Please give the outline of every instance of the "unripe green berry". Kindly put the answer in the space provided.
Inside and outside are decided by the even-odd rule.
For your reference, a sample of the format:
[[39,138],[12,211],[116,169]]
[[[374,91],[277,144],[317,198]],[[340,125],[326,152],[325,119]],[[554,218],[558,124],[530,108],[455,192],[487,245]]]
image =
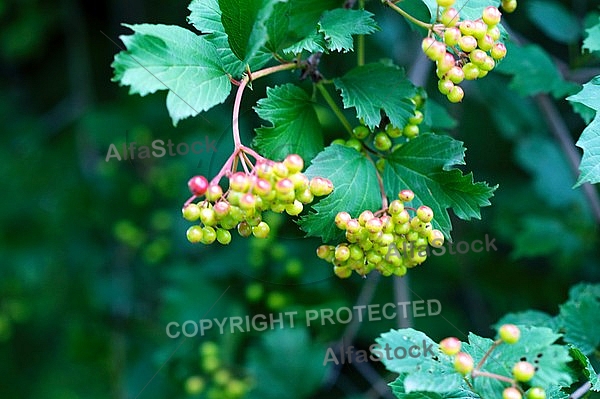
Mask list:
[[[451,7],[447,7],[442,13],[440,17],[440,22],[447,27],[453,27],[457,25],[459,21],[459,13],[456,8]],[[446,40],[446,42],[447,45],[452,45],[447,42]]]
[[407,124],[404,128],[403,130],[403,134],[406,138],[411,139],[416,138],[419,134],[420,130],[419,126],[411,124]]
[[200,216],[200,209],[197,204],[193,203],[190,203],[182,209],[182,216],[188,221],[192,222],[198,220]]
[[418,110],[416,110],[413,116],[410,117],[408,121],[410,125],[411,124],[414,125],[418,125],[422,123],[424,118],[424,116],[422,112]]
[[462,51],[469,53],[477,48],[478,45],[477,40],[475,37],[468,35],[464,35],[459,39],[458,44]]
[[293,200],[295,201],[291,204],[287,204],[285,209],[287,213],[291,216],[296,216],[300,214],[303,210],[303,206],[301,202],[297,200]]
[[455,0],[436,0],[438,6],[443,7],[450,7],[455,4]]
[[232,238],[231,233],[227,230],[220,228],[219,227],[216,231],[217,237],[216,237],[218,242],[223,245],[226,245],[230,243]]
[[462,34],[468,36],[472,36],[474,31],[473,22],[474,21],[469,20],[465,20],[461,22],[458,26]]
[[481,50],[485,51],[489,51],[493,48],[494,44],[494,40],[490,35],[486,34],[484,36],[478,39],[477,40],[478,46]]
[[352,273],[352,269],[346,266],[334,266],[334,275],[335,273],[337,277],[344,279],[350,277]]
[[462,69],[463,69],[464,76],[466,80],[474,80],[478,78],[479,76],[480,70],[474,63],[470,62],[466,64],[465,64]]
[[201,242],[205,244],[211,244],[215,241],[217,236],[214,228],[210,226],[206,226],[202,228],[202,234],[203,234]]
[[436,72],[438,75],[438,77],[441,77],[452,68],[456,65],[456,62],[454,57],[455,56],[448,52],[446,52],[444,56],[440,60],[436,62],[437,68]]
[[351,215],[349,213],[345,212],[338,212],[340,213],[336,214],[335,221],[336,226],[341,230],[345,230],[347,226],[348,221],[352,219]]
[[333,183],[329,180],[325,178],[319,177],[315,177],[311,179],[309,184],[310,190],[314,196],[324,196],[330,194],[333,190]]
[[488,72],[494,69],[495,65],[495,62],[493,58],[489,56],[487,56],[484,62],[480,67],[481,70]]
[[498,8],[497,8],[493,6],[488,6],[483,10],[482,17],[483,22],[489,26],[492,27],[498,24],[501,20],[501,15],[502,15]]
[[500,339],[504,342],[509,344],[513,344],[519,341],[520,337],[520,329],[516,325],[512,324],[505,324],[500,327],[499,332]]
[[426,223],[430,222],[433,218],[434,214],[433,215],[433,211],[430,207],[423,205],[417,209],[416,214],[419,219],[423,222]]
[[438,88],[441,94],[448,95],[454,87],[454,83],[447,79],[443,79],[438,82]]
[[215,202],[219,200],[222,196],[223,195],[223,191],[221,187],[217,184],[211,184],[213,185],[209,185],[207,190],[205,194],[208,201]]
[[330,262],[333,260],[334,252],[334,247],[330,245],[322,245],[317,248],[316,253],[319,258],[327,261]]
[[499,40],[499,39],[501,35],[500,28],[499,30],[498,26],[496,26],[488,28],[488,30],[487,34],[495,41]]
[[296,193],[296,199],[298,199],[301,203],[306,204],[310,203],[314,200],[314,196],[309,188],[306,189],[300,192]]
[[445,30],[444,35],[444,42],[449,46],[454,46],[458,44],[458,42],[462,36],[462,34],[458,28],[456,27],[450,27]]
[[269,235],[270,229],[269,225],[266,222],[262,221],[256,226],[252,227],[252,233],[255,237],[260,238],[265,238]]
[[355,138],[350,138],[350,139],[346,141],[345,146],[352,148],[359,152],[361,152],[363,147],[361,141]]
[[546,393],[544,389],[540,387],[532,387],[527,391],[526,395],[527,399],[546,399]]
[[517,7],[517,0],[502,0],[501,6],[502,8],[505,12],[510,13],[514,12]]
[[448,93],[447,97],[450,102],[455,103],[461,102],[464,96],[464,92],[462,88],[459,86],[454,86],[450,92],[451,93]]
[[289,171],[286,165],[282,162],[275,162],[273,165],[273,171],[275,175],[281,178],[285,178],[289,175]]
[[209,226],[213,226],[216,222],[216,216],[214,210],[210,208],[204,208],[200,209],[200,219],[204,225]]
[[386,151],[390,149],[392,145],[392,142],[388,135],[384,132],[380,132],[375,135],[374,142],[374,146],[377,150],[382,151]]
[[348,260],[350,257],[350,250],[348,246],[344,245],[337,245],[335,249],[335,259],[340,262],[344,262]]
[[535,367],[531,363],[524,361],[518,361],[514,366],[512,370],[513,375],[516,380],[520,382],[526,382],[530,381],[533,377],[535,373]]
[[375,217],[372,211],[368,210],[364,210],[359,216],[358,220],[361,226],[365,226],[365,225],[367,222]]
[[495,43],[490,52],[491,57],[496,60],[500,60],[506,56],[507,52],[506,46],[502,43]]
[[359,125],[354,128],[352,132],[353,136],[358,139],[361,140],[367,137],[370,133],[370,131],[368,127],[361,125]]
[[439,248],[443,246],[444,242],[445,239],[443,233],[439,230],[435,229],[431,229],[433,230],[428,231],[428,235],[427,237],[429,245],[435,248]]
[[403,211],[404,209],[404,204],[399,200],[393,200],[390,204],[388,208],[388,212],[392,215],[396,215]]
[[433,61],[439,60],[443,57],[446,52],[446,45],[443,43],[436,40],[432,38],[425,38],[422,43],[422,48],[425,54]]
[[459,84],[460,83],[464,80],[465,76],[463,71],[461,67],[456,66],[452,68],[447,72],[446,77],[455,84]]
[[200,226],[195,225],[188,228],[186,232],[186,236],[189,242],[192,243],[197,243],[201,242],[203,234],[202,229],[202,227]]
[[476,39],[480,39],[484,37],[484,36],[487,32],[488,26],[480,19],[473,21],[473,26],[472,24],[473,29],[473,33],[472,34]]
[[454,367],[456,371],[463,375],[467,375],[472,371],[474,366],[474,362],[471,356],[464,352],[458,352],[455,357],[454,362]]
[[402,202],[409,202],[413,200],[414,198],[414,193],[412,190],[404,189],[399,192],[398,197]]
[[388,124],[385,129],[386,134],[391,138],[397,138],[402,136],[402,131],[400,128],[396,127],[391,124]]
[[455,355],[460,351],[461,345],[461,341],[459,340],[455,337],[450,337],[443,339],[439,344],[440,350],[447,355]]

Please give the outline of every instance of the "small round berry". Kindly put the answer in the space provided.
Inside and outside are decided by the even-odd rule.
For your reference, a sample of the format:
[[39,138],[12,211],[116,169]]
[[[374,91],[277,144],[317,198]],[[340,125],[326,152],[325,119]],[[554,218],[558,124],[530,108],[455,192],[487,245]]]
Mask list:
[[192,376],[188,378],[187,378],[185,382],[185,389],[187,394],[192,395],[197,395],[201,393],[204,389],[206,384],[203,378],[199,376]]
[[256,198],[253,194],[249,193],[247,193],[242,195],[240,199],[239,206],[242,210],[254,210],[256,206]]
[[501,6],[502,8],[505,12],[510,13],[514,12],[517,7],[517,0],[502,0]]
[[290,193],[294,191],[294,184],[291,180],[287,178],[283,178],[276,183],[275,188],[276,192],[279,194],[286,194]]
[[375,217],[372,211],[368,210],[364,210],[359,216],[358,220],[361,226],[364,226],[367,222]]
[[290,174],[293,174],[299,172],[303,169],[304,165],[304,162],[301,156],[297,154],[290,154],[285,158],[283,162],[287,168]]
[[455,103],[461,102],[464,97],[464,93],[463,89],[459,86],[454,86],[450,92],[451,93],[448,93],[447,97],[450,102]]
[[493,48],[494,44],[494,40],[490,35],[486,34],[484,36],[478,39],[477,38],[478,46],[479,48],[484,51],[489,51]]
[[442,76],[453,67],[457,64],[454,57],[455,56],[448,52],[446,52],[442,58],[436,62],[437,69],[436,70],[438,77]]
[[275,175],[281,178],[284,178],[288,176],[289,172],[289,171],[286,165],[282,162],[275,162],[273,165],[273,171]]
[[348,278],[350,277],[352,273],[352,269],[346,266],[334,266],[334,272],[338,277],[343,279]]
[[412,124],[408,124],[404,127],[403,132],[403,134],[406,138],[411,139],[416,138],[419,134],[420,130],[419,126]]
[[347,225],[348,221],[352,219],[351,215],[349,213],[345,212],[338,212],[340,213],[336,214],[335,221],[336,226],[341,230],[345,230]]
[[428,235],[427,237],[429,245],[435,248],[439,248],[443,246],[444,242],[445,239],[443,234],[440,230],[436,229],[433,229],[428,231]]
[[230,176],[229,181],[229,186],[231,190],[239,192],[245,192],[249,188],[250,182],[248,176],[243,172],[237,172]]
[[253,193],[264,198],[268,198],[269,196],[272,192],[272,187],[271,182],[263,178],[258,178],[254,183],[252,190]]
[[434,214],[433,215],[433,211],[430,207],[423,205],[417,209],[416,214],[418,218],[419,219],[423,222],[426,223],[430,222],[433,218]]
[[473,21],[469,20],[464,20],[458,25],[460,30],[463,35],[472,36],[474,31]]
[[422,48],[425,54],[433,61],[437,61],[443,58],[446,51],[446,46],[443,42],[437,41],[432,38],[425,38],[422,43]]
[[455,4],[455,0],[436,0],[438,6],[443,7],[450,7]]
[[544,389],[540,387],[532,387],[527,391],[526,395],[527,399],[546,399],[546,393]]
[[460,83],[464,80],[465,76],[463,71],[461,67],[456,66],[452,68],[447,72],[446,77],[455,84],[459,84]]
[[334,254],[334,247],[330,245],[322,245],[317,248],[316,253],[319,258],[324,260],[328,260],[328,261],[333,258]]
[[526,382],[530,381],[533,377],[535,373],[535,367],[531,363],[524,361],[518,361],[514,366],[512,370],[513,375],[517,381],[522,382]]
[[448,95],[454,87],[454,83],[447,79],[443,79],[438,82],[438,90],[439,90],[441,94]]
[[520,337],[520,329],[516,325],[512,324],[505,324],[500,327],[499,332],[500,339],[505,343],[513,344],[519,341]]
[[484,62],[480,67],[481,70],[488,72],[494,69],[495,65],[495,61],[494,60],[491,56],[487,56]]
[[496,60],[500,60],[506,56],[507,52],[506,46],[502,43],[495,43],[490,52],[491,57]]
[[397,138],[402,136],[402,131],[400,128],[396,127],[391,124],[388,124],[385,129],[386,134],[391,138]]
[[370,133],[370,131],[368,127],[362,125],[358,125],[360,126],[356,126],[353,130],[352,133],[354,137],[361,140],[367,137]]
[[216,231],[217,237],[216,237],[218,242],[223,245],[226,245],[230,243],[232,238],[231,233],[227,230],[220,228],[219,227]]
[[474,63],[470,62],[469,62],[464,65],[462,69],[463,69],[464,76],[466,80],[474,80],[478,78],[479,77],[480,69]]
[[383,173],[385,169],[386,160],[383,158],[381,158],[376,161],[376,167],[379,172]]
[[300,201],[296,200],[294,200],[294,202],[290,204],[287,204],[285,210],[288,215],[292,216],[296,216],[300,214],[303,210],[303,205]]
[[186,236],[187,238],[190,243],[197,243],[201,242],[203,234],[202,231],[202,227],[197,225],[196,226],[192,226],[186,230]]
[[[458,10],[452,7],[447,7],[442,13],[440,17],[440,22],[447,27],[453,27],[457,25],[459,21],[459,14]],[[450,45],[447,41],[446,44]]]
[[230,211],[231,206],[226,202],[224,201],[220,201],[215,204],[214,203],[213,209],[215,213],[216,219],[220,219],[228,215]]
[[488,26],[480,19],[473,21],[473,31],[472,35],[477,39],[480,39],[484,37],[484,36],[487,32]]
[[357,152],[361,152],[363,147],[361,141],[355,138],[350,138],[350,139],[346,141],[345,146],[355,149]]
[[457,45],[459,41],[462,36],[462,34],[458,28],[454,27],[450,27],[445,30],[444,35],[444,42],[449,46],[453,46]]
[[500,22],[501,18],[501,13],[498,8],[497,8],[493,6],[488,6],[483,10],[482,17],[483,22],[489,26],[492,27],[496,25]]
[[200,216],[200,209],[197,204],[193,203],[190,203],[182,209],[182,216],[188,221],[192,222],[198,220]]
[[243,237],[249,237],[252,233],[252,227],[245,221],[243,221],[239,223],[237,227],[238,233]]
[[477,40],[475,37],[468,35],[464,35],[459,39],[458,44],[462,51],[469,53],[477,48],[478,45]]
[[348,246],[344,245],[340,245],[336,246],[334,254],[335,254],[335,259],[340,262],[344,262],[348,260],[350,257],[350,250]]
[[489,28],[487,34],[495,41],[499,40],[501,35],[500,28],[499,30],[498,26],[494,26],[494,27]]
[[334,190],[333,184],[330,180],[320,177],[316,177],[311,179],[309,184],[310,190],[314,196],[324,196],[329,194]]
[[459,340],[455,337],[450,337],[443,339],[439,344],[440,350],[447,355],[453,355],[457,354],[460,350],[461,346],[461,341]]
[[374,217],[370,219],[365,223],[365,227],[369,232],[374,234],[382,231],[383,227],[383,223],[382,223],[380,218],[376,217]]
[[210,226],[206,226],[202,228],[202,234],[203,234],[201,242],[205,244],[211,244],[216,240],[217,236],[216,232],[214,228]]
[[269,225],[266,222],[262,221],[256,226],[252,227],[252,233],[255,237],[260,238],[265,238],[269,235],[270,229]]
[[296,193],[296,199],[298,199],[301,203],[306,204],[310,203],[314,200],[314,196],[310,190],[309,188],[306,189]]
[[513,387],[509,387],[505,389],[504,389],[502,394],[502,398],[505,399],[522,399],[522,396],[520,392],[517,388]]
[[192,194],[196,196],[200,196],[204,195],[208,187],[208,183],[207,179],[203,176],[198,175],[193,177],[188,180],[188,186]]
[[402,202],[409,202],[413,200],[414,198],[414,193],[412,190],[404,189],[399,192],[398,197]]
[[216,215],[214,210],[210,208],[202,208],[200,211],[200,219],[204,225],[209,226],[213,226],[216,222]]
[[388,211],[390,215],[396,215],[403,211],[404,209],[404,204],[399,200],[393,200],[390,204],[388,208]]
[[424,119],[424,116],[422,112],[418,110],[416,110],[413,116],[411,116],[408,120],[409,124],[416,125],[418,125],[422,123]]
[[455,357],[454,362],[454,367],[456,371],[463,375],[466,375],[472,371],[474,366],[474,362],[471,356],[464,352],[458,352]]
[[374,142],[374,146],[377,150],[382,151],[386,151],[390,149],[392,145],[392,142],[389,136],[384,132],[380,132],[375,135]]
[[217,184],[210,184],[206,192],[206,198],[208,201],[215,202],[219,200],[222,196],[223,195],[223,191],[221,187]]

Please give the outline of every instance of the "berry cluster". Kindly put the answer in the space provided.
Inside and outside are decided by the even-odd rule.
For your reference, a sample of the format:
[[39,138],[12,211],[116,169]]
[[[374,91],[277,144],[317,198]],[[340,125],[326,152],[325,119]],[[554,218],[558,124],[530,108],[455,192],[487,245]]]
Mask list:
[[491,6],[484,8],[481,18],[474,20],[460,20],[459,11],[452,7],[454,0],[437,0],[438,5],[443,8],[438,17],[439,24],[434,25],[430,35],[422,40],[422,50],[431,60],[436,62],[436,73],[439,79],[438,86],[439,91],[446,96],[450,102],[456,103],[462,101],[465,93],[459,84],[465,80],[474,80],[486,76],[495,66],[497,61],[505,57],[507,51],[505,45],[499,41],[501,33],[498,25],[501,20],[501,13],[498,8]]
[[519,341],[520,337],[520,329],[516,326],[512,324],[503,324],[499,330],[499,338],[484,356],[479,365],[475,368],[473,358],[468,353],[460,351],[461,347],[461,341],[454,337],[449,337],[442,340],[439,344],[440,351],[450,356],[454,356],[454,367],[456,371],[465,376],[469,374],[474,378],[478,376],[493,378],[503,381],[510,382],[511,386],[504,389],[502,395],[503,399],[522,399],[522,393],[525,393],[527,399],[545,399],[546,395],[545,390],[540,387],[532,387],[525,392],[518,384],[531,381],[535,374],[536,370],[533,364],[526,361],[520,361],[515,364],[512,369],[512,378],[504,376],[487,373],[483,374],[479,374],[479,369],[485,360],[497,346],[503,343],[508,344],[513,344]]
[[[317,256],[334,265],[334,273],[341,278],[348,278],[354,271],[363,276],[374,270],[378,271],[385,276],[395,275],[402,276],[406,273],[408,268],[415,267],[426,260],[428,244],[434,247],[441,247],[444,241],[444,237],[441,231],[432,228],[433,211],[428,206],[421,206],[417,209],[406,207],[405,204],[413,200],[415,194],[409,190],[402,190],[398,196],[398,200],[393,200],[387,208],[375,213],[368,210],[363,211],[358,218],[352,218],[348,212],[341,212],[336,215],[335,223],[338,228],[344,231],[347,242],[340,243],[336,246],[328,245],[322,245],[317,250]],[[413,216],[409,213],[409,209],[415,212]]]
[[284,212],[294,216],[301,213],[305,204],[311,203],[315,196],[323,196],[332,192],[333,184],[325,178],[317,177],[310,180],[301,172],[304,166],[303,158],[296,154],[290,154],[282,163],[260,158],[250,172],[235,172],[228,175],[229,189],[224,193],[218,182],[209,184],[204,176],[195,176],[189,180],[188,185],[193,195],[192,199],[205,196],[205,199],[197,203],[190,202],[182,208],[183,217],[190,222],[200,220],[201,224],[192,226],[186,231],[189,242],[211,244],[216,241],[225,245],[231,242],[230,230],[236,227],[239,234],[244,237],[252,235],[258,238],[267,238],[271,227],[263,220],[262,213],[268,210],[278,213]]

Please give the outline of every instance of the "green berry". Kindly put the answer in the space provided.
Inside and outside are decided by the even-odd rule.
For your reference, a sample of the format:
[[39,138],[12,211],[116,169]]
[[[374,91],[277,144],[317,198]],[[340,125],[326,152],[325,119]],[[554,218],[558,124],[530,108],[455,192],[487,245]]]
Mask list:
[[500,60],[506,56],[507,52],[506,46],[502,43],[495,43],[490,52],[491,57],[496,60]]
[[334,266],[334,272],[338,277],[343,279],[348,278],[350,277],[352,273],[352,269],[346,266]]
[[217,240],[220,244],[225,245],[229,244],[231,242],[232,236],[231,238],[231,233],[227,230],[220,228],[219,227],[216,231],[217,236]]
[[418,208],[416,212],[417,216],[422,222],[426,223],[430,222],[433,218],[434,214],[433,215],[433,211],[430,207],[423,205]]
[[453,66],[447,73],[445,77],[455,84],[459,84],[460,83],[464,80],[465,76],[463,71],[461,67],[457,66]]
[[544,389],[540,387],[532,387],[527,391],[526,395],[527,399],[546,399],[546,393]]
[[300,201],[296,200],[294,200],[294,202],[290,204],[287,204],[285,209],[286,213],[290,215],[291,216],[296,216],[300,214],[303,210],[303,205]]
[[216,215],[214,210],[210,208],[202,208],[200,211],[200,219],[204,225],[209,226],[213,226],[216,222]]
[[270,229],[269,225],[266,222],[262,221],[256,226],[252,227],[252,233],[255,237],[260,238],[265,238],[269,235]]
[[438,82],[438,90],[439,90],[441,94],[447,95],[451,92],[454,87],[454,83],[447,79],[443,79]]
[[374,145],[377,150],[382,151],[386,151],[390,149],[392,145],[391,139],[389,137],[385,132],[381,132],[377,133],[374,139]]
[[464,76],[466,80],[474,80],[478,78],[479,76],[480,70],[474,63],[470,62],[466,64],[465,64],[462,69],[463,69]]
[[287,168],[289,172],[289,174],[293,174],[299,172],[303,169],[304,165],[304,162],[301,156],[297,154],[290,154],[285,158],[283,162],[284,164]]
[[403,134],[406,138],[411,139],[412,139],[418,136],[420,131],[419,126],[411,124],[407,124],[404,128],[403,130]]
[[330,194],[333,190],[333,185],[331,181],[327,179],[320,177],[316,177],[311,179],[309,184],[310,190],[314,196],[324,196]]
[[205,244],[211,244],[216,240],[217,236],[216,232],[214,228],[210,226],[206,226],[202,228],[202,240],[201,242]]
[[514,12],[517,7],[517,0],[502,0],[501,6],[502,8],[505,12],[510,13]]
[[502,398],[505,399],[522,399],[522,396],[520,392],[517,388],[513,387],[509,387],[505,389],[504,389],[502,394]]
[[259,301],[262,297],[264,293],[264,288],[262,284],[257,282],[251,284],[247,286],[246,291],[246,297],[249,301],[254,302],[255,302]]
[[435,248],[439,248],[443,246],[444,242],[445,239],[443,234],[440,230],[434,229],[428,231],[428,233],[427,237],[429,245]]
[[450,7],[455,4],[455,0],[436,0],[438,6],[443,7]]
[[402,133],[402,131],[400,128],[396,127],[391,124],[388,124],[385,129],[386,134],[391,138],[396,138],[401,137]]
[[215,184],[210,184],[212,185],[209,185],[205,195],[207,200],[212,202],[216,202],[217,201],[221,198],[223,194],[223,190],[222,189],[219,185]]
[[416,110],[413,116],[410,117],[408,121],[410,125],[411,124],[414,125],[418,125],[422,123],[424,118],[424,116],[422,112],[418,110]]
[[200,209],[197,204],[193,203],[190,203],[182,209],[182,216],[188,221],[193,222],[199,219],[200,215]]
[[443,339],[439,344],[440,350],[447,355],[455,355],[460,351],[461,345],[461,341],[454,337],[450,337]]
[[243,172],[237,172],[230,176],[229,181],[229,186],[231,190],[239,192],[244,192],[248,189],[250,185],[250,181],[247,175]]
[[499,332],[500,339],[504,342],[508,344],[513,344],[519,341],[520,337],[520,329],[516,325],[512,324],[505,324],[500,327]]
[[[451,7],[447,7],[442,13],[440,17],[440,22],[447,27],[454,27],[458,24],[459,20],[459,13],[456,8]],[[447,45],[452,45],[446,41],[445,41]]]
[[363,147],[361,141],[355,138],[350,138],[350,139],[346,141],[345,146],[352,148],[359,152],[361,152]]
[[463,375],[467,375],[473,370],[474,364],[472,357],[468,354],[464,352],[458,352],[455,357],[454,362],[454,367],[456,371]]
[[448,93],[447,97],[450,102],[455,103],[461,102],[464,96],[464,92],[462,88],[459,86],[454,86],[450,92],[451,93]]
[[186,234],[187,238],[190,243],[198,243],[202,241],[203,236],[202,227],[197,225],[196,226],[192,226],[187,230]]
[[498,8],[497,8],[493,6],[488,6],[483,10],[482,17],[483,22],[489,26],[492,27],[496,25],[500,22],[501,18],[501,13]]
[[410,190],[406,189],[405,190],[401,190],[398,195],[399,199],[404,202],[409,202],[413,200],[414,198],[414,192]]
[[370,133],[370,131],[368,127],[361,125],[359,125],[354,128],[352,132],[353,136],[358,139],[361,140],[367,137]]
[[477,48],[478,45],[477,40],[475,37],[468,35],[464,35],[459,39],[458,44],[461,50],[466,53],[469,53]]
[[490,51],[493,47],[495,42],[493,38],[490,35],[486,34],[484,36],[478,39],[477,40],[478,46],[481,50],[486,51]]
[[531,363],[524,361],[518,361],[514,366],[512,370],[513,375],[516,380],[520,382],[526,382],[530,381],[533,377],[535,373],[535,367]]
[[197,395],[201,393],[204,389],[206,384],[205,383],[204,379],[200,376],[192,376],[188,378],[187,378],[185,382],[185,390],[187,394],[192,395]]

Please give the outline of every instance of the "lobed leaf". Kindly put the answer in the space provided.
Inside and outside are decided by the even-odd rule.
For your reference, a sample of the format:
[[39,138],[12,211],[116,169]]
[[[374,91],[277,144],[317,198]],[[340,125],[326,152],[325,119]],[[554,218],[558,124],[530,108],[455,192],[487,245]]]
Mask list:
[[334,51],[344,52],[353,50],[353,39],[352,35],[366,34],[370,34],[377,30],[378,26],[372,18],[373,14],[365,10],[335,9],[336,10],[327,11],[323,14],[319,23],[319,31],[324,34],[328,49]]

